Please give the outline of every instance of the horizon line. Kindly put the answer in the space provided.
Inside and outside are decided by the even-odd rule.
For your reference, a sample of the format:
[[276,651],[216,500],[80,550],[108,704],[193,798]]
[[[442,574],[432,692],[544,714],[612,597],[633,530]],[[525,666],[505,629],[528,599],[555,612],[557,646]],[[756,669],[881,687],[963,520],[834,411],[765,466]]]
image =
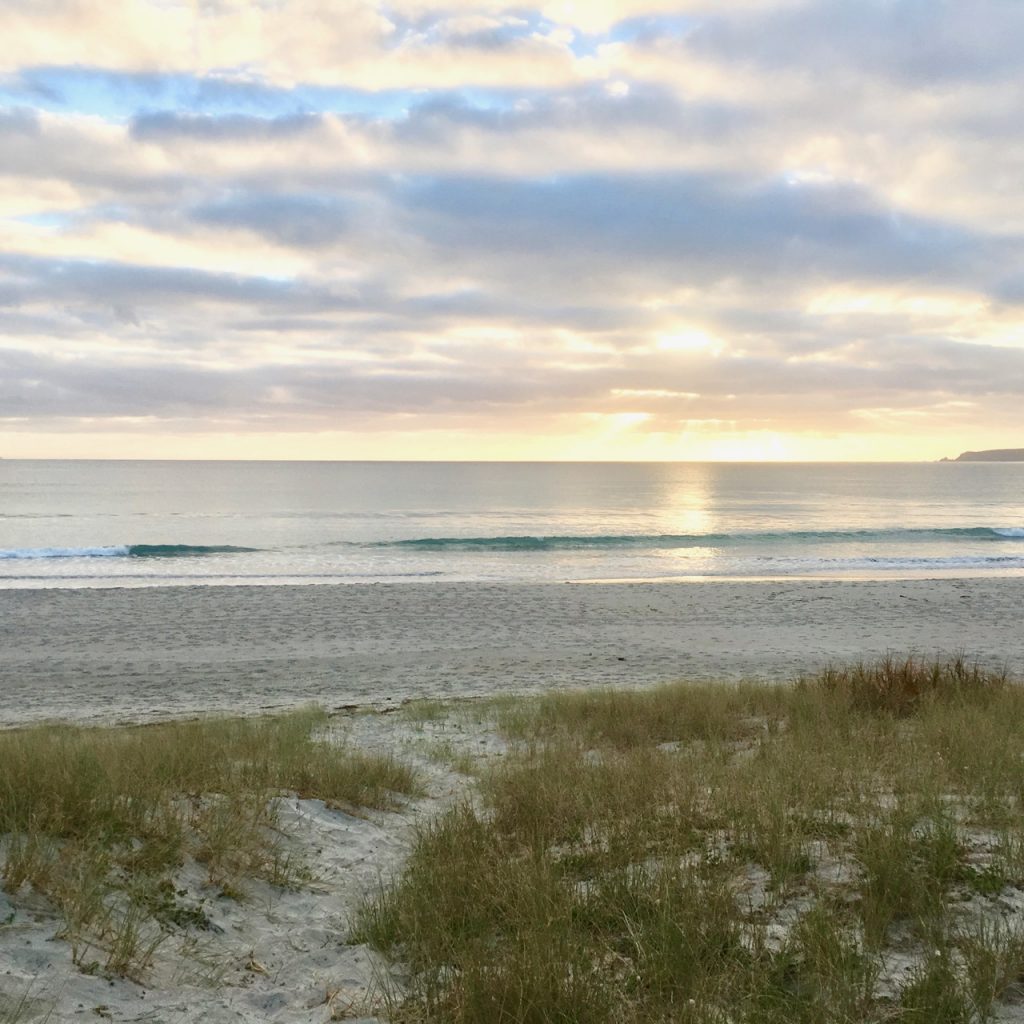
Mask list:
[[[960,461],[958,457],[903,459],[656,459],[510,459],[506,458],[484,459],[372,459],[248,458],[139,457],[73,456],[0,456],[0,461],[11,462],[112,462],[175,463],[179,462],[240,463],[351,464],[428,464],[589,465],[820,465],[826,464],[879,465],[952,463]],[[1009,465],[1022,460],[994,460],[963,460],[966,464],[975,461],[1003,462]]]

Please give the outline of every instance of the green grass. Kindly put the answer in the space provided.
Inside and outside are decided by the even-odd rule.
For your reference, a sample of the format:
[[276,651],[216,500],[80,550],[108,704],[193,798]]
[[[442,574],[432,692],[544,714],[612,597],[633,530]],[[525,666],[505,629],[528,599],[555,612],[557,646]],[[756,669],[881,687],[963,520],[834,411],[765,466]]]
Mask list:
[[223,896],[243,896],[247,880],[259,878],[283,887],[301,885],[309,871],[293,855],[279,827],[275,797],[292,792],[338,805],[390,807],[398,794],[419,790],[413,771],[391,758],[370,756],[317,737],[327,717],[314,709],[269,718],[211,719],[133,728],[84,728],[44,726],[0,733],[0,826],[3,886],[14,895],[27,886],[49,898],[63,919],[57,935],[71,942],[75,961],[86,969],[138,975],[148,967],[158,947],[173,929],[202,929],[207,922],[202,907],[174,888],[173,875],[189,856],[199,861]]
[[411,723],[418,724],[423,724],[436,722],[446,717],[450,710],[449,705],[440,700],[432,698],[422,698],[410,701],[403,706],[400,711],[402,718]]
[[[495,717],[514,750],[479,777],[479,798],[454,808],[420,831],[406,869],[362,907],[355,934],[409,965],[411,981],[393,1012],[394,1021],[464,1024],[659,1022],[971,1022],[988,1020],[1002,995],[1023,976],[1024,942],[1003,921],[995,897],[1022,878],[1024,839],[1024,690],[958,659],[948,663],[896,661],[834,669],[790,686],[671,686],[642,692],[586,691],[500,705]],[[913,966],[908,974],[893,973],[887,965],[896,951]]]

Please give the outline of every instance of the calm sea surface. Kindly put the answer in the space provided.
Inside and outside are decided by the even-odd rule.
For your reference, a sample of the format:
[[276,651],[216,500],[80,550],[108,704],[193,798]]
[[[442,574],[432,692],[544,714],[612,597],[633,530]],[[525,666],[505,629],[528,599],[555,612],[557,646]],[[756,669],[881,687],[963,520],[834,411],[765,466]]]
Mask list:
[[0,588],[417,581],[521,581],[685,577],[856,577],[1024,574],[1024,463],[812,464],[377,463],[17,461],[0,461]]

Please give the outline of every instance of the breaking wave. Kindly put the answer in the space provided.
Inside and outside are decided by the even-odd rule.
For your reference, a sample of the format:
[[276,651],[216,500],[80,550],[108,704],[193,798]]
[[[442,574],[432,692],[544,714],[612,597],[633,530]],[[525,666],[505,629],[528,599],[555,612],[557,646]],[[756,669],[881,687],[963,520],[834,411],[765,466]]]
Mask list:
[[423,551],[472,551],[517,552],[594,549],[663,549],[705,547],[725,547],[779,543],[800,543],[857,541],[867,543],[941,541],[993,541],[1024,540],[1024,527],[963,527],[959,528],[834,531],[798,531],[677,534],[561,535],[544,536],[524,535],[485,537],[433,537],[377,542],[365,546],[413,549]]
[[0,549],[0,559],[96,558],[159,558],[192,557],[214,554],[255,552],[260,549],[227,545],[145,544],[85,547],[48,547],[40,548]]

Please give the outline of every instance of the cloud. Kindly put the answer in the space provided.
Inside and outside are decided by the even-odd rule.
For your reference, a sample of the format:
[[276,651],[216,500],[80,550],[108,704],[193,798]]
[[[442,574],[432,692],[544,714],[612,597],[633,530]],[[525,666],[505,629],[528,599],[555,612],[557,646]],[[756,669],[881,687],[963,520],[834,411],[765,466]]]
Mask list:
[[861,354],[864,364],[847,366],[840,376],[833,365],[810,362],[786,366],[768,358],[730,357],[719,362],[675,360],[655,353],[626,367],[566,367],[540,354],[523,372],[512,374],[502,353],[481,354],[471,363],[436,364],[413,353],[378,365],[345,364],[323,359],[298,365],[271,361],[241,368],[198,364],[168,365],[136,357],[109,361],[53,356],[17,350],[0,351],[0,396],[6,416],[30,415],[42,418],[119,417],[212,417],[256,425],[269,417],[303,428],[353,423],[375,414],[410,416],[423,423],[435,416],[500,415],[515,418],[540,414],[645,411],[649,416],[648,430],[672,430],[697,420],[738,420],[777,430],[807,429],[826,416],[833,426],[848,425],[864,409],[911,408],[972,399],[1009,409],[1024,385],[1024,355],[983,348],[965,354],[962,347],[936,340],[870,348]]
[[1024,90],[1013,69],[1022,14],[1014,5],[987,0],[978,8],[897,0],[855,6],[831,0],[723,4],[629,0],[523,5],[297,0],[278,4],[48,1],[30,6],[0,2],[0,418],[49,425],[138,421],[140,431],[185,418],[247,430],[383,430],[388,424],[520,434],[623,422],[636,437],[702,430],[840,434],[861,431],[988,431],[1011,422],[1024,381],[1020,306],[1024,292],[1024,179],[1017,116]]
[[348,233],[353,215],[342,201],[318,196],[277,194],[250,194],[227,197],[198,207],[191,211],[192,217],[200,223],[247,229],[264,235],[281,244],[303,248],[317,248],[335,242]]
[[1016,77],[1017,57],[1014,41],[1024,29],[1024,10],[1012,0],[985,0],[969,5],[942,2],[925,4],[917,0],[889,0],[883,3],[850,4],[841,0],[818,0],[782,10],[755,12],[743,18],[710,17],[696,27],[688,42],[694,49],[720,60],[753,62],[781,68],[795,67],[832,77],[853,69],[871,75],[881,75],[912,87],[938,87],[962,81],[987,82],[1006,76]]
[[224,143],[253,140],[277,141],[308,132],[320,125],[321,116],[310,114],[289,115],[278,117],[262,117],[238,114],[217,117],[212,115],[170,112],[162,112],[136,116],[131,123],[131,133],[135,139],[146,142],[154,141],[173,142],[185,138]]
[[0,111],[0,133],[7,138],[13,138],[19,136],[37,136],[39,132],[39,119],[33,110],[22,108],[17,108]]
[[0,257],[0,268],[24,280],[27,294],[34,293],[45,300],[58,302],[73,299],[96,299],[104,303],[125,303],[134,297],[141,301],[179,302],[184,296],[200,301],[235,303],[274,302],[297,292],[316,295],[318,304],[324,302],[326,293],[289,282],[204,272],[186,268],[173,269],[87,261],[50,260],[9,255]]
[[[25,68],[72,69],[86,52],[95,68],[130,73],[188,73],[232,81],[253,80],[290,88],[299,83],[314,86],[354,86],[362,88],[424,87],[467,82],[485,83],[512,78],[522,83],[568,81],[573,77],[571,54],[559,40],[537,31],[519,32],[517,19],[494,12],[488,27],[465,30],[466,11],[439,8],[411,19],[392,9],[389,15],[367,0],[290,0],[282,4],[205,3],[198,5],[180,0],[113,0],[100,6],[83,0],[47,4],[7,4],[0,12],[5,44],[0,49],[0,72],[17,73]],[[54,86],[44,75],[39,89],[54,99]]]
[[642,278],[657,288],[671,283],[705,284],[735,276],[785,281],[791,288],[812,277],[885,281],[934,274],[938,280],[967,279],[977,284],[1004,252],[1000,243],[947,224],[902,216],[881,204],[867,191],[850,185],[762,183],[708,176],[655,174],[571,176],[543,181],[497,181],[481,178],[440,179],[413,185],[400,198],[428,240],[465,263],[515,264],[540,276],[550,274],[554,265],[569,264],[608,285],[608,278],[630,279],[642,265]]

